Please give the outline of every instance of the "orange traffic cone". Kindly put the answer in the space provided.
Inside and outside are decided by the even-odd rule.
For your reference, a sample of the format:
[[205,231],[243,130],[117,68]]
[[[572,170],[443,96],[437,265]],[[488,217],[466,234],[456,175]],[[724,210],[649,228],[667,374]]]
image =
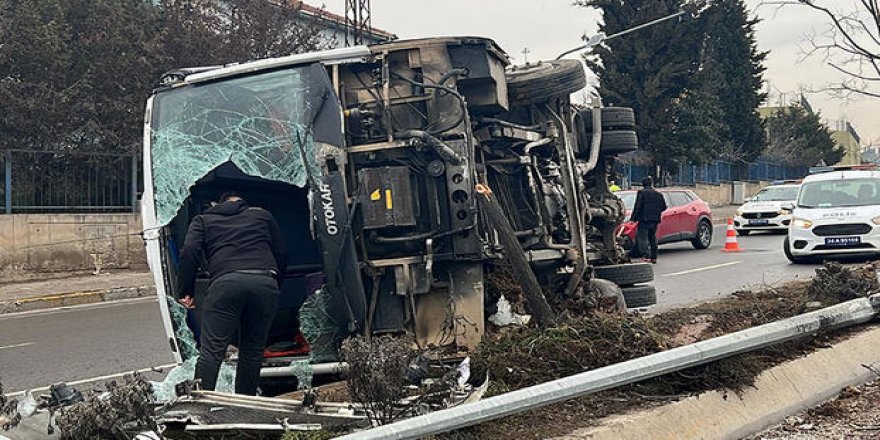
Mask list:
[[729,217],[727,226],[726,235],[725,245],[721,252],[741,252],[744,250],[739,247],[736,236],[736,233],[734,228],[732,219]]

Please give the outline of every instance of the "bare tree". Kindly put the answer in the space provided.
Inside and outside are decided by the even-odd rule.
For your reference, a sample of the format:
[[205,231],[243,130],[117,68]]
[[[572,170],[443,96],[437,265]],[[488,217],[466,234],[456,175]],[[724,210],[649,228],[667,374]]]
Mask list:
[[828,86],[824,89],[842,97],[857,95],[880,97],[880,0],[855,0],[848,2],[837,0],[792,0],[790,1],[764,1],[761,5],[772,5],[802,7],[809,8],[824,15],[827,20],[827,27],[823,30],[807,35],[809,46],[807,56],[820,56],[827,65],[843,74],[844,78],[840,82]]

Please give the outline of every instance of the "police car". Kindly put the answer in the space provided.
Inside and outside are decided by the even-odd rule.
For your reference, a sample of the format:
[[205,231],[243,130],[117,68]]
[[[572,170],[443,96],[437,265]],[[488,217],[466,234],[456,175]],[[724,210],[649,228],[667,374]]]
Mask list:
[[805,178],[799,191],[796,204],[785,207],[792,209],[792,217],[787,236],[783,245],[786,256],[792,263],[803,263],[813,261],[823,256],[861,254],[880,254],[880,172],[873,166],[825,167],[810,170],[815,173]]
[[767,187],[761,190],[751,198],[737,210],[733,221],[735,229],[738,235],[746,235],[754,231],[786,231],[790,225],[791,217],[791,211],[782,208],[792,204],[796,201],[799,188],[799,184],[781,184]]

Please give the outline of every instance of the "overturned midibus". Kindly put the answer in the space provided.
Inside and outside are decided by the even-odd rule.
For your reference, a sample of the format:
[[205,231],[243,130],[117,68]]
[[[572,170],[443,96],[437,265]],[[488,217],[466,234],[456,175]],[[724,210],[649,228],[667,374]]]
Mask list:
[[[191,334],[198,333],[198,310],[186,312],[172,299],[176,290],[178,255],[191,219],[227,190],[242,192],[251,205],[270,210],[279,223],[290,251],[263,371],[270,376],[303,355],[300,331],[311,346],[311,362],[332,366],[339,341],[351,334],[412,334],[420,345],[472,349],[483,337],[487,315],[494,310],[499,293],[487,291],[487,275],[503,264],[516,276],[529,275],[522,288],[531,296],[582,295],[592,287],[607,290],[608,283],[591,282],[602,277],[619,285],[629,307],[643,307],[655,303],[651,265],[629,264],[614,232],[625,216],[625,207],[607,188],[613,157],[638,148],[631,109],[574,106],[569,97],[586,86],[584,66],[577,60],[563,60],[510,67],[507,55],[490,39],[464,37],[422,39],[288,56],[226,66],[175,70],[166,74],[148,102],[145,122],[143,218],[148,255],[172,349],[179,362],[196,354]],[[209,277],[197,281],[196,301],[199,305]]]

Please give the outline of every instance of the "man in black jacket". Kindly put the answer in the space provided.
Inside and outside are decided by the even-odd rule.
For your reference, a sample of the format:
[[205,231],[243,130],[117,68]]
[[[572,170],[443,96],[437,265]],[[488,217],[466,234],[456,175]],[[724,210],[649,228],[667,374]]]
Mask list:
[[[197,362],[195,375],[204,390],[214,390],[222,361],[230,344],[237,342],[239,350],[235,387],[235,393],[256,395],[263,353],[277,306],[280,280],[286,267],[286,249],[279,227],[271,214],[263,209],[251,207],[237,194],[227,193],[220,197],[220,202],[192,220],[182,249],[179,276],[179,300],[187,308],[195,307],[193,296],[196,277],[201,261],[211,278],[201,309],[200,355]],[[237,334],[240,340],[232,341]]]
[[642,256],[644,261],[656,264],[658,252],[656,237],[657,228],[661,220],[661,215],[663,211],[667,209],[667,205],[662,195],[653,188],[653,179],[649,176],[642,180],[643,189],[638,191],[633,211],[632,210],[631,220],[638,223],[637,230],[636,247],[638,254]]

